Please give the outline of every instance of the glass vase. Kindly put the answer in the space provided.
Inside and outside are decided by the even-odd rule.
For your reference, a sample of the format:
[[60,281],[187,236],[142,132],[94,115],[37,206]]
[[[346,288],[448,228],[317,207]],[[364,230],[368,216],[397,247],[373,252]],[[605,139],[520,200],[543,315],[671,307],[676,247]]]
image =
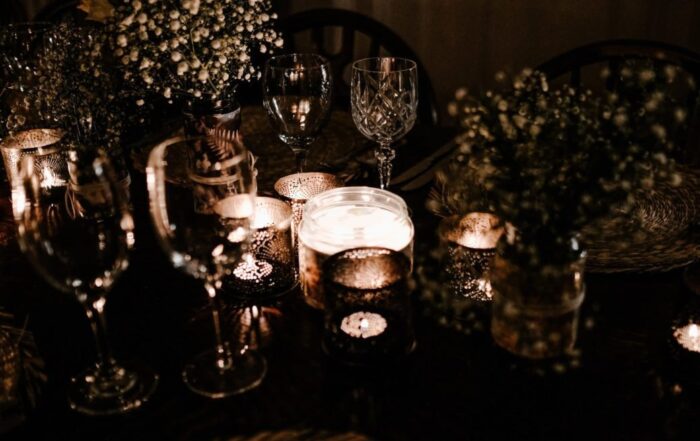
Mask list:
[[[212,100],[205,97],[189,102],[183,114],[184,118],[184,129],[186,136],[194,139],[198,137],[215,135],[228,140],[238,139],[238,133],[241,123],[241,106],[234,98],[217,100]],[[191,140],[188,155],[190,170],[197,171],[208,170],[210,165],[218,161],[223,162],[235,156],[233,149],[226,150],[224,147],[230,143],[207,143],[200,137],[198,141]]]
[[[514,354],[523,358],[540,359],[561,356],[573,348],[576,339],[579,313],[585,292],[583,277],[586,253],[582,250],[575,238],[553,246],[515,244],[511,237],[499,243],[490,273],[493,298],[491,331],[496,344]],[[534,254],[522,252],[528,250],[538,250],[534,259]]]

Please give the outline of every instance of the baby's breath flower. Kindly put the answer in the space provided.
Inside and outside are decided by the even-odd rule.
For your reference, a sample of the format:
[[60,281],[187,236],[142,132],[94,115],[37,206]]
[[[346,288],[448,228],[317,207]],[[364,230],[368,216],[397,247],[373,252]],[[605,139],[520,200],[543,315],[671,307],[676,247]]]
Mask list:
[[176,90],[198,97],[205,96],[215,99],[234,87],[233,81],[246,81],[259,77],[260,72],[252,63],[251,54],[256,53],[268,53],[283,45],[283,40],[273,27],[277,14],[271,12],[271,0],[177,0],[170,2],[151,0],[124,0],[115,8],[115,12],[108,23],[109,28],[114,34],[115,54],[125,66],[124,77],[144,89],[160,93],[169,99]]
[[672,74],[650,63],[629,63],[612,73],[608,67],[600,75],[605,78],[615,76],[618,85],[614,91],[597,97],[592,91],[565,86],[552,88],[543,74],[527,69],[507,81],[505,75],[496,74],[503,87],[497,92],[487,91],[480,101],[463,88],[455,92],[455,101],[448,105],[449,114],[458,119],[465,131],[456,139],[459,148],[438,179],[445,194],[442,198],[449,214],[463,214],[469,211],[493,211],[523,234],[536,235],[543,233],[559,240],[565,239],[614,207],[630,207],[637,191],[652,189],[657,182],[667,181],[674,185],[680,184],[680,175],[674,171],[674,138],[687,129],[687,110],[675,104],[666,87]]

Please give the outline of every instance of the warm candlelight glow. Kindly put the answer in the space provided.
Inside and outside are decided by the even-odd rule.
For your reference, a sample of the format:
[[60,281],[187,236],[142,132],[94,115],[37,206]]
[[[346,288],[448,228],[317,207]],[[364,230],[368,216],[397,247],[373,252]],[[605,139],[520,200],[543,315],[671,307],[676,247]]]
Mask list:
[[273,268],[272,265],[267,262],[257,260],[250,254],[243,255],[243,261],[239,263],[233,271],[234,276],[242,280],[259,280],[269,276],[272,272]]
[[2,140],[0,146],[9,180],[13,182],[18,177],[20,162],[26,157],[32,157],[34,169],[40,174],[40,184],[42,188],[47,188],[66,185],[67,173],[66,162],[61,150],[62,131],[53,129],[33,129],[17,133]]
[[311,109],[310,100],[303,98],[296,102],[291,104],[290,111],[299,124],[300,129],[305,130],[307,117]]
[[40,184],[42,188],[49,188],[61,185],[65,185],[65,181],[57,178],[53,170],[52,170],[47,166],[43,166],[41,170],[41,182]]
[[382,248],[400,252],[412,259],[413,225],[408,215],[405,203],[401,198],[390,192],[368,187],[345,187],[327,191],[309,200],[304,209],[304,217],[299,228],[299,262],[302,285],[307,303],[316,308],[323,309],[323,293],[321,267],[324,261],[330,256],[348,249],[370,247]]
[[304,235],[303,239],[306,245],[325,254],[331,255],[347,249],[361,247],[379,247],[400,251],[409,245],[413,237],[413,227],[407,223],[403,217],[382,207],[376,207],[359,204],[349,204],[344,206],[329,207],[314,214],[315,219],[318,224],[325,225],[331,233],[338,238],[336,243],[323,242],[314,237]]
[[367,312],[356,312],[342,319],[341,326],[342,331],[351,337],[365,339],[381,335],[387,328],[387,320],[379,314]]
[[687,350],[700,353],[700,325],[692,323],[676,329],[674,333],[674,337],[681,346]]
[[214,207],[214,212],[224,218],[231,219],[246,219],[255,213],[254,196],[247,194],[238,194],[236,195],[230,196],[218,201]]
[[504,230],[498,217],[490,213],[474,212],[466,215],[460,219],[457,225],[455,225],[453,231],[448,232],[448,239],[462,246],[475,249],[494,249]]

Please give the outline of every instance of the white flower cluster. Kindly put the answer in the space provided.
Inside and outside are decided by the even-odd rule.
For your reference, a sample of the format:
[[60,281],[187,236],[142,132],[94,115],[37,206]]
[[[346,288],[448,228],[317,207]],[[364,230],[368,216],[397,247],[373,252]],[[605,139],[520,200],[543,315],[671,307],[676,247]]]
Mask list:
[[255,53],[267,53],[283,46],[283,38],[272,28],[278,15],[272,12],[270,0],[179,0],[171,1],[149,0],[122,0],[110,20],[110,27],[115,36],[115,54],[124,68],[125,78],[148,90],[159,93],[169,99],[176,94],[198,97],[207,96],[214,100],[220,98],[238,82],[259,78],[260,73],[251,60]]
[[[612,208],[633,204],[636,191],[651,189],[657,181],[666,181],[678,186],[682,177],[675,171],[675,158],[681,157],[687,136],[686,108],[670,94],[679,69],[671,67],[657,68],[651,63],[638,61],[624,64],[618,72],[603,72],[604,79],[614,74],[616,89],[598,96],[589,90],[576,89],[569,86],[551,87],[542,73],[527,69],[510,79],[502,73],[495,78],[503,86],[480,97],[471,96],[465,88],[457,91],[448,111],[461,122],[464,132],[458,139],[460,146],[453,160],[439,175],[439,182],[443,187],[438,202],[448,206],[447,212],[465,212],[476,201],[482,205],[481,210],[491,209],[523,233],[533,236],[543,232],[563,240]],[[483,206],[486,199],[490,207]]]

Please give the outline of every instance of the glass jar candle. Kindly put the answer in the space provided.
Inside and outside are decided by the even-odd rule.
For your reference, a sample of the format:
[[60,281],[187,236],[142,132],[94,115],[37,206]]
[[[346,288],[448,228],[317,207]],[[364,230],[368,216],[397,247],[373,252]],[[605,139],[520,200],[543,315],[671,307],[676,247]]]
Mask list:
[[491,301],[491,285],[488,277],[488,273],[492,259],[495,254],[497,244],[504,231],[499,218],[490,213],[482,212],[473,212],[462,216],[453,216],[443,219],[440,224],[439,233],[441,244],[446,253],[443,268],[451,291],[457,296],[478,301]]
[[415,345],[412,323],[411,301],[408,277],[410,273],[410,260],[405,254],[388,249],[369,247],[346,250],[328,258],[323,265],[325,309],[323,348],[326,353],[337,360],[350,364],[379,364],[393,360],[412,351]]
[[328,257],[345,250],[363,247],[380,247],[404,253],[412,263],[414,229],[406,204],[402,198],[390,192],[370,187],[355,186],[333,189],[320,194],[309,200],[305,206],[303,218],[298,231],[300,279],[306,303],[315,308],[324,309],[324,296],[321,270],[324,262]]

